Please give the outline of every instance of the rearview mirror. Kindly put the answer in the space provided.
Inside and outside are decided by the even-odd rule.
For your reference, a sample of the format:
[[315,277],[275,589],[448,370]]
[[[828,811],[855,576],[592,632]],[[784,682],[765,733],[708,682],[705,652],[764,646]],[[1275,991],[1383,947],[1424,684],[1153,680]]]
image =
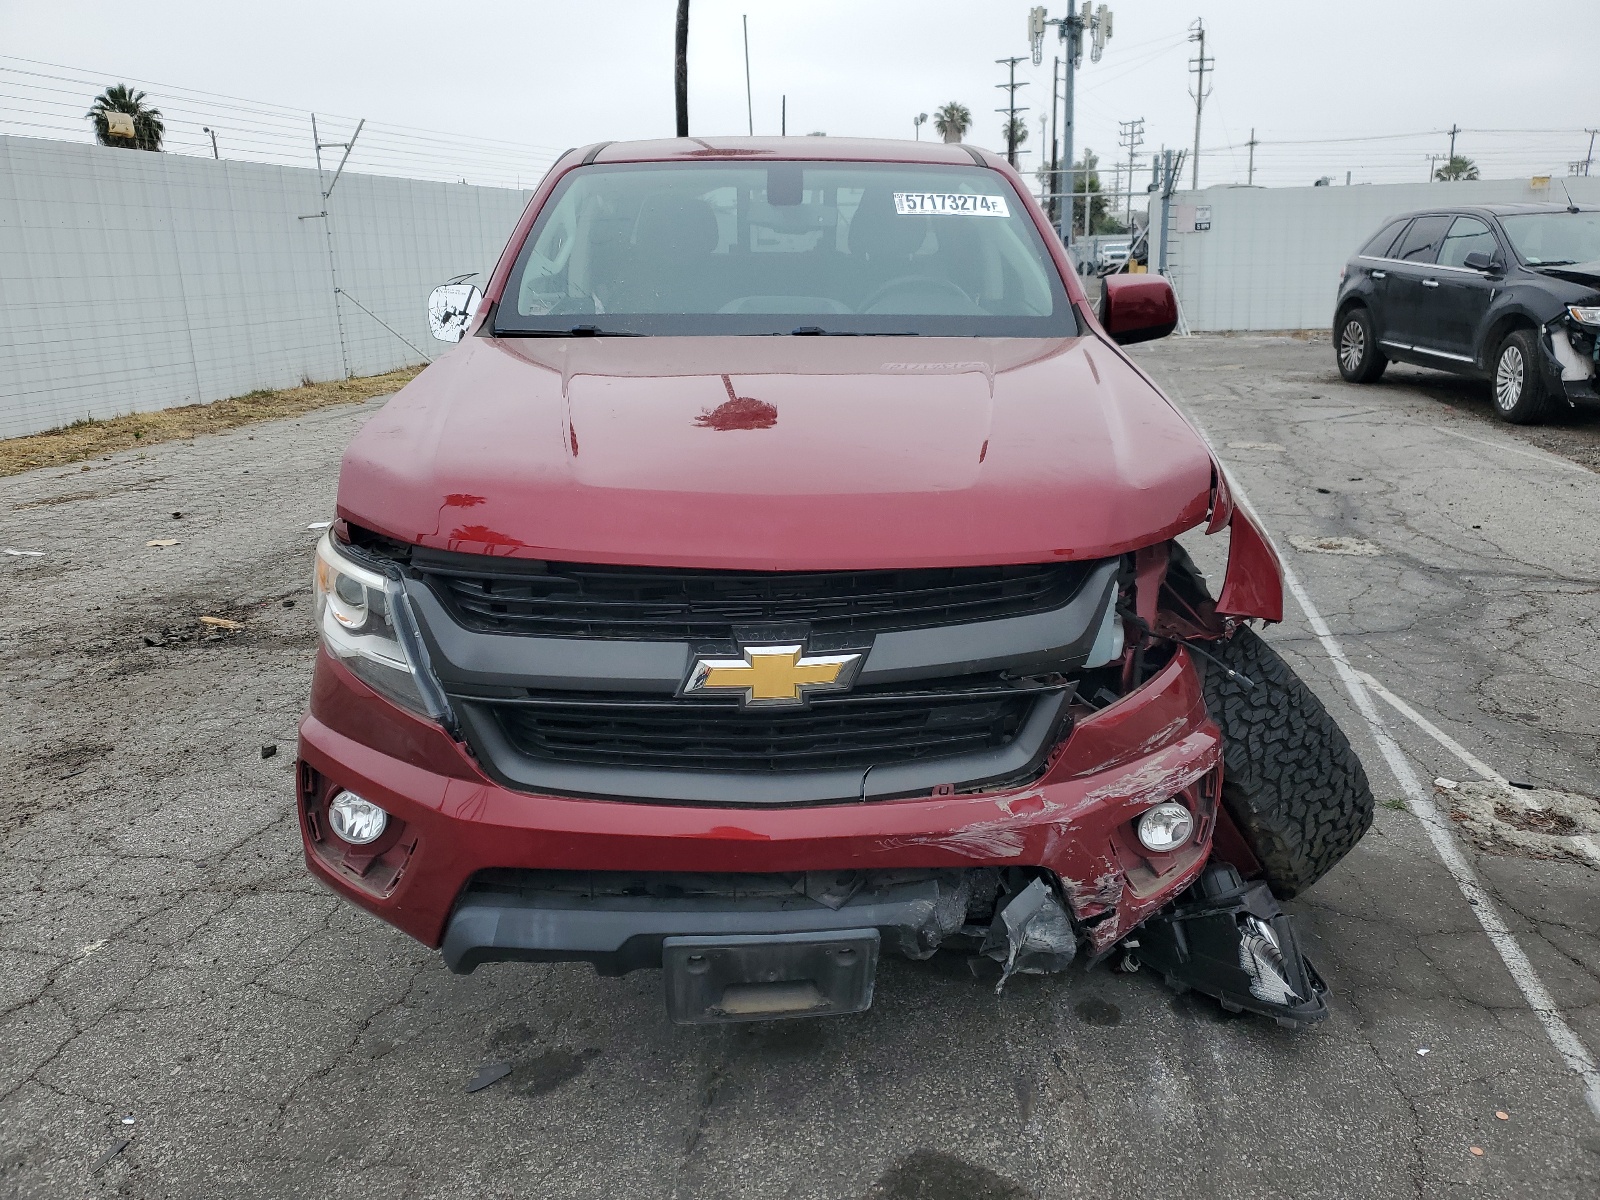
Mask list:
[[1163,276],[1146,274],[1115,274],[1103,277],[1099,317],[1100,323],[1117,343],[1127,344],[1160,338],[1171,333],[1176,326],[1178,315],[1176,297],[1168,281]]
[[436,287],[430,295],[428,303],[428,317],[432,336],[438,340],[454,343],[462,339],[482,300],[482,294],[477,286],[463,283],[452,283]]
[[1491,255],[1483,252],[1472,252],[1467,254],[1463,260],[1463,265],[1469,269],[1485,272],[1492,272],[1498,269],[1499,265]]

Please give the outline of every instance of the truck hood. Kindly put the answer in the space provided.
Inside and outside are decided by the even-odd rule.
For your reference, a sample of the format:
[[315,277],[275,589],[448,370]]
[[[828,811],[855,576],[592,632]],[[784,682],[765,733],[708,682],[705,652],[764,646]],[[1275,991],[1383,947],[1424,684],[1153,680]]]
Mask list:
[[402,390],[359,432],[344,457],[337,497],[341,518],[398,539],[433,548],[564,561],[791,570],[947,566],[1105,557],[1161,540],[1202,521],[1209,507],[1213,463],[1207,445],[1156,389],[1112,348],[1096,339],[654,337],[650,338],[466,339]]

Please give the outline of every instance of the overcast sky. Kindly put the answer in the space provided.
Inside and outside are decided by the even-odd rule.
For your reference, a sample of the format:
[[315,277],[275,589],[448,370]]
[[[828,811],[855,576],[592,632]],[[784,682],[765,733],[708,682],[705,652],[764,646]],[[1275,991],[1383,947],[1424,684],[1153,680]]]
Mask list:
[[[304,135],[295,122],[162,91],[168,85],[381,122],[392,129],[358,150],[352,166],[406,173],[405,145],[414,148],[418,165],[479,181],[511,182],[567,146],[598,140],[671,135],[674,0],[476,0],[468,5],[395,0],[275,0],[265,5],[210,1],[0,0],[0,108],[0,130],[87,138],[88,80],[136,79],[168,114],[174,149],[197,151],[203,123],[217,128],[223,156],[301,154]],[[1117,154],[1117,121],[1143,117],[1146,148],[1192,144],[1188,27],[1202,16],[1216,72],[1202,132],[1201,184],[1244,181],[1249,131],[1257,131],[1257,183],[1306,185],[1323,174],[1356,181],[1423,180],[1448,136],[1393,137],[1461,125],[1465,132],[1457,143],[1490,177],[1560,172],[1586,152],[1585,127],[1600,126],[1600,88],[1593,83],[1600,32],[1598,0],[1341,0],[1120,0],[1104,58],[1079,72],[1078,139],[1108,160]],[[911,137],[913,115],[956,99],[977,118],[969,140],[1001,149],[1002,56],[1027,55],[1026,4],[1012,0],[806,0],[693,0],[690,61],[691,132],[741,135],[747,127],[740,15],[748,13],[755,132],[777,134],[784,93],[790,133]],[[1051,30],[1042,67],[1018,66],[1036,150],[1039,115],[1049,113],[1051,62],[1059,47]],[[52,80],[18,58],[67,65],[83,76]],[[411,140],[393,126],[445,131],[459,139]]]

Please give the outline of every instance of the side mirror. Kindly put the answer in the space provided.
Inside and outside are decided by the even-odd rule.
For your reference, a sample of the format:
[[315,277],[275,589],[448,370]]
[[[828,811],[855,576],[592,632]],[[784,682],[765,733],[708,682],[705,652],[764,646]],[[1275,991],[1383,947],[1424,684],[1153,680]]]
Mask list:
[[1099,317],[1101,324],[1117,343],[1128,344],[1165,337],[1176,327],[1178,316],[1176,297],[1169,282],[1163,276],[1147,274],[1114,274],[1103,277]]
[[1470,252],[1463,260],[1463,264],[1466,268],[1487,273],[1492,273],[1501,269],[1501,265],[1492,255],[1481,252]]
[[477,311],[483,295],[477,286],[463,283],[452,283],[436,287],[430,295],[428,303],[428,317],[432,336],[437,340],[454,343],[459,342]]

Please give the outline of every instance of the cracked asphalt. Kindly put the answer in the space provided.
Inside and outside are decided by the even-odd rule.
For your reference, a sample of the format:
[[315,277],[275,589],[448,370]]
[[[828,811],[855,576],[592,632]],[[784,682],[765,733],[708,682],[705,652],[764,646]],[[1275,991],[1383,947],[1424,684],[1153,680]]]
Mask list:
[[[0,1197],[614,1197],[1043,1198],[1104,1196],[1590,1196],[1600,1193],[1600,1125],[1427,840],[1299,611],[1268,633],[1339,717],[1363,756],[1381,803],[1376,827],[1354,854],[1291,909],[1335,999],[1329,1023],[1297,1034],[1102,968],[1015,982],[997,999],[956,961],[884,962],[873,1011],[834,1021],[712,1028],[669,1025],[655,972],[602,981],[585,966],[501,965],[451,977],[431,951],[317,888],[304,873],[292,812],[294,737],[315,646],[309,611],[310,523],[330,516],[338,456],[378,401],[0,481],[0,544],[48,554],[0,561],[0,1161]],[[1341,383],[1326,339],[1192,338],[1136,347],[1136,357],[1207,430],[1353,661],[1506,776],[1581,795],[1600,795],[1600,473],[1600,417],[1524,432],[1493,423],[1481,388],[1401,368],[1372,388]],[[1600,870],[1577,859],[1520,857],[1462,846],[1576,1036],[1600,1051]],[[1388,709],[1388,726],[1427,780],[1466,768]],[[1289,549],[1289,538],[1360,537],[1380,552],[1357,558]],[[479,1065],[507,1060],[511,1074],[476,1094],[464,1090]],[[205,632],[202,614],[242,621],[241,631]]]

